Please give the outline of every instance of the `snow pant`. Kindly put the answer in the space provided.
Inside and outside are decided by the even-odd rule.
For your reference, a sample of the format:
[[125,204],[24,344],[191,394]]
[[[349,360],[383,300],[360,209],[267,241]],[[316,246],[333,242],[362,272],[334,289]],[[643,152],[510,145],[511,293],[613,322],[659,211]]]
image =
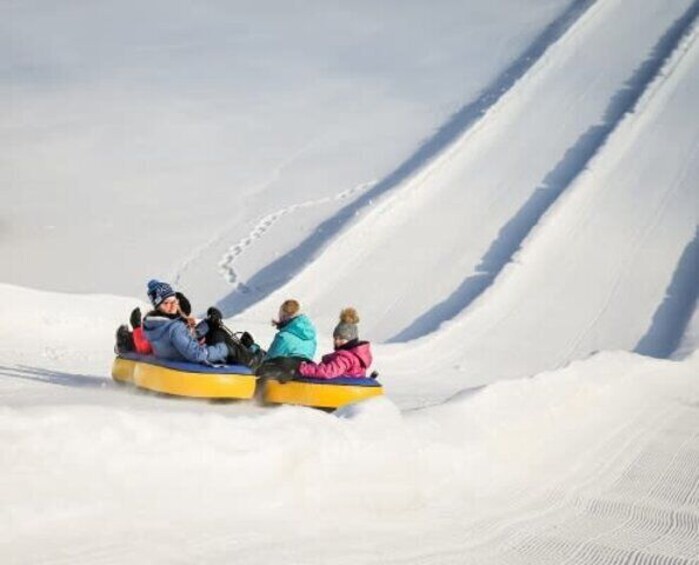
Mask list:
[[225,343],[228,348],[227,364],[233,364],[244,365],[254,370],[259,367],[265,353],[254,342],[249,346],[245,345],[228,331],[220,327],[211,327],[205,336],[206,345],[213,345],[219,343]]
[[301,357],[277,357],[263,362],[261,366],[257,369],[256,374],[262,378],[272,378],[281,382],[287,382],[293,379],[301,363],[309,360]]

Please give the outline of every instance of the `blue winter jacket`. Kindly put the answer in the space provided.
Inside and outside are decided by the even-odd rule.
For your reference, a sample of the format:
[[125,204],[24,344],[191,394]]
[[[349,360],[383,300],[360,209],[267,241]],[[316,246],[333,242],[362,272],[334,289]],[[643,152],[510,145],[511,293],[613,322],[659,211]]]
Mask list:
[[154,311],[145,317],[142,325],[147,338],[151,344],[156,357],[176,361],[188,361],[198,363],[224,363],[228,354],[228,348],[225,343],[219,343],[211,346],[201,345],[192,335],[183,318],[172,318]]
[[281,326],[267,352],[266,360],[281,357],[301,357],[312,361],[317,348],[316,331],[309,318],[305,315],[301,314],[291,319]]

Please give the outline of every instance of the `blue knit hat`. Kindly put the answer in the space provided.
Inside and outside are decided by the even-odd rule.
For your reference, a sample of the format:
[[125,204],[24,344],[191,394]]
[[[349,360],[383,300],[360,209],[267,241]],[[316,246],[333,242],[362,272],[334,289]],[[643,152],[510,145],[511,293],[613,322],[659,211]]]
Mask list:
[[175,292],[171,286],[167,283],[153,279],[148,282],[147,289],[147,294],[154,308],[157,308],[167,297],[175,296]]

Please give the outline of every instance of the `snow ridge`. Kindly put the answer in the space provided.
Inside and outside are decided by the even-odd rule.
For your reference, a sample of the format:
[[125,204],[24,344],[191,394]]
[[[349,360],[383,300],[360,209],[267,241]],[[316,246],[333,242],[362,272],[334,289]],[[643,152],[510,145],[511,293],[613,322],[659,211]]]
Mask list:
[[673,24],[660,39],[647,58],[625,83],[624,87],[611,98],[602,123],[593,125],[567,150],[563,158],[546,176],[519,211],[504,225],[477,267],[477,274],[469,277],[450,295],[416,319],[408,326],[387,340],[387,342],[402,342],[419,337],[437,329],[440,324],[453,318],[466,308],[481,294],[491,286],[504,267],[511,261],[529,235],[548,211],[602,150],[611,136],[627,115],[636,111],[644,95],[656,79],[662,79],[666,65],[678,51],[685,52],[687,39],[694,33],[693,28],[699,15],[699,2],[695,1]]

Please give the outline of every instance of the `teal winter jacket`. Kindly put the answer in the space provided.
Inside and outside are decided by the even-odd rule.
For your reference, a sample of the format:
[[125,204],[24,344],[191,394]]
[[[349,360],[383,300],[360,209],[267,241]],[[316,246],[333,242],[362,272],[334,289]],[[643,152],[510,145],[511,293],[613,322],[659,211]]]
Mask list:
[[278,331],[274,339],[267,352],[265,360],[281,357],[301,357],[312,361],[317,347],[316,330],[309,318],[305,315],[301,314],[291,319],[278,327]]

